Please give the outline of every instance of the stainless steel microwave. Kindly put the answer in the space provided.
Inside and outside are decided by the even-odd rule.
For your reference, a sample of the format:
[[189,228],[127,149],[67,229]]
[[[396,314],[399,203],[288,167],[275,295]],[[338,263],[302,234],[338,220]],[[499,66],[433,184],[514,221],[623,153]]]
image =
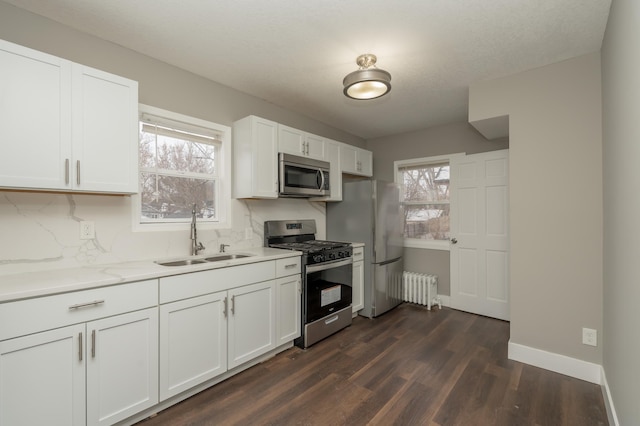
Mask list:
[[279,153],[279,195],[285,197],[321,197],[330,195],[330,185],[329,181],[330,165],[328,162],[284,153]]

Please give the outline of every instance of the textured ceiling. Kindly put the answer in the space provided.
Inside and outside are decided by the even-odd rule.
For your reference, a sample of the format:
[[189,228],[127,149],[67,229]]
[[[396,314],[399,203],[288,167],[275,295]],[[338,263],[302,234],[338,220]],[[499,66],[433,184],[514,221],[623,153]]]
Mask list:
[[[9,3],[179,67],[366,139],[421,129],[434,125],[467,120],[468,85],[472,82],[511,74],[599,50],[602,42],[611,0],[374,0],[73,0],[3,0]],[[361,53],[374,53],[378,58],[378,67],[392,73],[392,91],[385,97],[370,101],[349,100],[342,93],[342,78],[358,68],[354,60]]]

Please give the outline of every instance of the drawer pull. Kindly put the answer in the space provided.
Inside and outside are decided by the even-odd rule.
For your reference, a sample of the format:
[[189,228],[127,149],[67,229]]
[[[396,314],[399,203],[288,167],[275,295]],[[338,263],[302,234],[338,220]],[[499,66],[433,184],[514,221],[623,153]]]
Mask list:
[[84,303],[77,304],[75,305],[69,306],[68,310],[73,310],[100,305],[105,303],[105,301],[103,300],[96,300],[96,301]]
[[95,358],[96,340],[96,331],[94,330],[92,330],[92,334],[91,338],[92,342],[92,347],[91,352],[92,358]]
[[224,312],[224,317],[227,318],[228,314],[228,299],[226,296],[224,299],[224,309],[223,314]]
[[83,359],[83,344],[82,340],[83,340],[82,336],[82,332],[81,331],[78,335],[79,345],[79,349],[78,354],[80,363]]
[[289,264],[284,266],[285,269],[288,269],[297,267],[299,265],[296,263],[294,264]]

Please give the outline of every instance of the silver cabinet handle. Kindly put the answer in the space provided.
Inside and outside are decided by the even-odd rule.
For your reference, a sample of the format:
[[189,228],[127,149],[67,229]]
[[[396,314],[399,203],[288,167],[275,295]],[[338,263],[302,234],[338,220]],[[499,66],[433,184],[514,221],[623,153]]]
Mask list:
[[285,269],[288,269],[297,267],[299,265],[296,263],[292,264],[289,264],[284,266]]
[[450,240],[452,244],[457,244],[458,240],[455,238],[453,238]]
[[75,305],[69,306],[68,310],[74,310],[83,308],[88,307],[97,306],[105,303],[105,300],[97,300],[95,301],[77,304]]
[[302,291],[301,280],[299,277],[297,281],[297,286],[299,294],[302,294]]
[[96,331],[94,330],[92,330],[92,334],[91,339],[92,343],[91,354],[92,358],[95,358],[96,340]]
[[78,357],[79,355],[79,361],[82,361],[83,359],[83,339],[82,332],[80,332],[78,336],[79,346]]
[[231,314],[234,315],[235,313],[235,296],[234,294],[231,298]]
[[80,160],[77,160],[77,185],[80,185],[81,181],[80,176]]
[[226,296],[224,299],[224,306],[223,313],[225,318],[227,318],[228,313],[227,308],[228,310],[228,299]]
[[65,159],[65,184],[68,185],[70,180],[70,174],[69,176],[70,171],[69,164],[70,160],[68,159],[69,158]]

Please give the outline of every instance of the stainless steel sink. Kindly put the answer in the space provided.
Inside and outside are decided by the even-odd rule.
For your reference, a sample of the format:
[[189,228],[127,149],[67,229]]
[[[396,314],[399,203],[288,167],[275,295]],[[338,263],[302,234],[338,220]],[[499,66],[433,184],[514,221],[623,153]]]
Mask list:
[[212,262],[228,260],[250,257],[252,255],[240,254],[220,254],[222,255],[217,255],[205,258],[204,260],[208,262]]
[[210,256],[206,258],[187,259],[183,259],[168,261],[156,261],[157,264],[164,266],[184,266],[200,264],[214,262],[230,260],[249,257],[253,255],[245,254],[222,254]]
[[184,266],[207,263],[204,260],[200,259],[185,259],[181,260],[172,261],[160,262],[154,262],[156,263],[163,266]]

